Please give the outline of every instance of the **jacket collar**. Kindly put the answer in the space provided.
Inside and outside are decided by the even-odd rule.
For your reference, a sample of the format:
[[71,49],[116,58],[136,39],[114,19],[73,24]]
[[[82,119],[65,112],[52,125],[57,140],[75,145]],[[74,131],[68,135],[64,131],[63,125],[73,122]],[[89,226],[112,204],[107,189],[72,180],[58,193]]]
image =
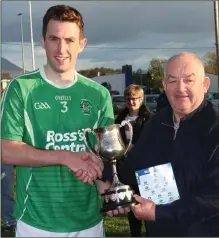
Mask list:
[[[204,99],[197,109],[196,109],[192,112],[188,114],[182,118],[180,119],[180,123],[183,123],[191,120],[202,111],[205,106],[206,108],[207,102],[207,101],[208,100]],[[169,108],[166,108],[164,113],[167,115],[163,117],[165,119],[161,121],[163,122],[161,123],[167,124],[173,126],[174,122],[173,124],[173,111],[171,107],[167,107]]]
[[188,120],[192,118],[198,114],[199,114],[199,111],[200,113],[207,104],[207,100],[205,98],[200,105],[199,107],[189,114],[188,114],[182,118],[181,117],[180,122]]

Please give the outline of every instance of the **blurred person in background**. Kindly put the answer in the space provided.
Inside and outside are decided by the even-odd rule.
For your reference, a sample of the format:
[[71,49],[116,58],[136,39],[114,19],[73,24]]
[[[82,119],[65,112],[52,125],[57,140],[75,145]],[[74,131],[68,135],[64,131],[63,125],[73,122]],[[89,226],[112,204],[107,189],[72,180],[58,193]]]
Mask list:
[[[133,130],[132,146],[131,147],[135,144],[139,137],[145,122],[148,121],[152,114],[149,110],[143,103],[144,97],[144,93],[143,89],[139,86],[134,84],[131,84],[125,89],[124,94],[126,105],[126,106],[119,114],[115,122],[119,124],[124,120],[126,120],[130,122],[132,126]],[[141,235],[142,225],[142,221],[136,219],[132,211],[128,213],[128,218],[131,235],[133,237],[140,237]],[[130,140],[130,136],[129,131],[127,126],[123,126],[125,127],[121,127],[121,134],[125,144],[128,144]],[[138,186],[134,186],[134,188],[135,192],[139,194]]]
[[16,226],[16,221],[13,215],[15,205],[14,196],[14,166],[9,164],[3,164],[2,162],[1,167],[1,207],[2,225],[2,230],[3,232],[14,231]]
[[112,89],[112,88],[111,84],[107,82],[102,82],[104,83],[100,84],[109,90],[109,93]]
[[[2,232],[11,232],[15,230],[16,225],[16,221],[13,215],[15,205],[14,196],[14,167],[13,165],[1,163],[1,206],[2,226]],[[1,97],[4,91],[2,81],[1,84]]]

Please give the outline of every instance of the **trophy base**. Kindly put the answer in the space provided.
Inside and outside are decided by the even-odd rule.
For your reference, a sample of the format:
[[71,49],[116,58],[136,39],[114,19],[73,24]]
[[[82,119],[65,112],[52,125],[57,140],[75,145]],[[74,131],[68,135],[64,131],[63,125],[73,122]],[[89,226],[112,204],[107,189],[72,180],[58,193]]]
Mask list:
[[127,185],[122,185],[121,183],[121,185],[109,188],[110,189],[105,190],[105,193],[101,194],[104,198],[104,201],[103,206],[101,210],[102,212],[106,212],[110,210],[114,210],[120,208],[131,207],[131,205],[133,205],[137,203],[133,196],[134,195],[134,191]]

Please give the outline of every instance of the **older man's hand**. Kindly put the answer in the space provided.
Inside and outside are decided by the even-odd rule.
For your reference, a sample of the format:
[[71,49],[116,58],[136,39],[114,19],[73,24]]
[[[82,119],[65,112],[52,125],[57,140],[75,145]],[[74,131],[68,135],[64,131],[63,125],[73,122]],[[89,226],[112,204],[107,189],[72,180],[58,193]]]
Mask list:
[[131,208],[136,218],[140,220],[155,221],[155,211],[156,205],[153,201],[146,199],[143,198],[137,195],[134,195],[135,199],[138,203],[138,204],[133,205]]
[[107,215],[112,217],[113,216],[123,215],[127,215],[128,212],[130,212],[130,208],[128,207],[124,208],[120,208],[113,210],[107,211],[106,213]]

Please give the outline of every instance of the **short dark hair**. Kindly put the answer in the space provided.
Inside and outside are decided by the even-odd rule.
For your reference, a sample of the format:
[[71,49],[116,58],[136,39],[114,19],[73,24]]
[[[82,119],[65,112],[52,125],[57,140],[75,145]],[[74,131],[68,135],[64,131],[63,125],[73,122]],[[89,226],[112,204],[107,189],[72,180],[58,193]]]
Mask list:
[[103,82],[101,85],[108,89],[110,92],[112,88],[112,87],[110,83],[106,82]]
[[71,22],[76,23],[80,30],[80,37],[83,37],[84,31],[84,25],[83,18],[80,12],[78,11],[74,8],[70,6],[64,5],[57,5],[49,8],[44,16],[43,21],[42,33],[45,40],[45,38],[48,24],[50,20],[56,20],[62,22]]

